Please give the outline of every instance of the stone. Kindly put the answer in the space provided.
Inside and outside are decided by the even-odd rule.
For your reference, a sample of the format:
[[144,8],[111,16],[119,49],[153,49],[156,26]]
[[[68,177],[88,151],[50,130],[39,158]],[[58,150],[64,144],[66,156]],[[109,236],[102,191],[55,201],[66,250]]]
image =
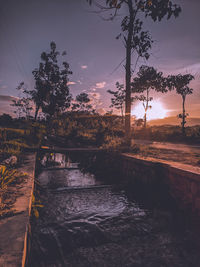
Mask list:
[[17,164],[17,157],[13,155],[13,156],[10,157],[3,161],[2,163],[6,165],[11,165],[12,166]]

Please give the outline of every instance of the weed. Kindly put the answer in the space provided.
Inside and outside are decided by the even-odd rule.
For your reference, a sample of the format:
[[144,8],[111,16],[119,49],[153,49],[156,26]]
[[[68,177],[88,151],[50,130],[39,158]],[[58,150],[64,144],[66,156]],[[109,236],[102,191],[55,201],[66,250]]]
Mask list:
[[33,194],[32,197],[32,210],[34,215],[38,220],[39,216],[39,213],[38,208],[41,208],[45,206],[43,205],[42,205],[40,200],[36,200],[36,198]]
[[104,142],[100,148],[107,149],[115,149],[119,148],[122,144],[123,143],[123,139],[118,137],[110,136],[106,136],[105,139],[105,144]]
[[0,165],[0,188],[3,189],[8,188],[6,187],[10,184],[17,178],[18,174],[16,169],[9,169],[5,166],[4,165]]
[[23,177],[27,176],[27,173],[18,172],[16,169],[11,169],[7,167],[4,165],[0,165],[0,189],[6,189],[8,185],[9,185],[16,181],[19,177]]

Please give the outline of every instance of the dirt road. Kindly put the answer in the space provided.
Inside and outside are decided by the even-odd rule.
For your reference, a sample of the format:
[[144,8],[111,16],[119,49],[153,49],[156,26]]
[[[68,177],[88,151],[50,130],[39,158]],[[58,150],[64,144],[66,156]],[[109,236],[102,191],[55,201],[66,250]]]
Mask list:
[[185,152],[190,153],[199,153],[200,156],[200,145],[191,145],[175,143],[163,142],[158,142],[146,140],[135,139],[133,142],[135,144],[144,145],[148,145],[154,148],[161,149],[168,149],[172,150]]

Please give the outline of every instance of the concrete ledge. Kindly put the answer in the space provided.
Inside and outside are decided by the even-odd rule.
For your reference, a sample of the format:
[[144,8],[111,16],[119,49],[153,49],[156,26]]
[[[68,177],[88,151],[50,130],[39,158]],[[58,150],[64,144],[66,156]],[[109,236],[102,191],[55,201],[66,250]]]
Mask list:
[[123,153],[122,156],[122,167],[125,174],[133,179],[139,179],[145,183],[154,184],[160,183],[166,184],[169,188],[170,193],[177,201],[179,205],[190,210],[194,213],[200,215],[200,168],[179,163],[163,160],[148,157],[146,158],[140,156],[127,153]]
[[34,183],[35,167],[36,155],[32,153],[25,156],[24,164],[18,171],[26,172],[28,175],[27,179],[21,184],[18,190],[18,195],[15,203],[13,207],[14,213],[12,217],[5,218],[0,221],[0,266],[7,267],[24,266],[25,262],[27,246],[27,238],[29,226],[29,221],[31,209],[32,196],[33,192]]
[[135,155],[128,153],[123,153],[122,155],[129,158],[133,158],[137,160],[141,161],[141,160],[147,163],[161,163],[163,165],[168,166],[185,171],[190,172],[194,174],[200,175],[200,167],[196,167],[194,166],[188,165],[178,162],[167,161],[165,160],[149,157],[144,157],[136,155]]

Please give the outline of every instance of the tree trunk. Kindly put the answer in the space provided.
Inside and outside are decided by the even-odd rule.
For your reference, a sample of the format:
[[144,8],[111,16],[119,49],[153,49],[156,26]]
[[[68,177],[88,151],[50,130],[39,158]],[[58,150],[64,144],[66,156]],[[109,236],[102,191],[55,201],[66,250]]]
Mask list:
[[121,107],[121,111],[122,121],[122,125],[124,122],[124,118],[123,107]]
[[39,110],[40,107],[36,105],[35,118],[34,118],[36,122],[38,114]]
[[146,129],[147,116],[146,112],[145,110],[144,121],[144,129]]
[[131,56],[132,46],[131,46],[133,34],[133,30],[134,14],[132,4],[132,0],[128,0],[128,4],[130,20],[129,25],[128,32],[128,36],[126,42],[126,59],[125,72],[126,70],[125,79],[126,83],[125,106],[125,141],[127,145],[130,145],[131,143]]
[[182,100],[183,98],[182,109],[183,109],[182,116],[182,134],[185,135],[185,124],[186,122],[185,117],[186,119],[185,110],[185,98],[183,95]]
[[146,94],[147,92],[146,97],[146,107],[144,103],[144,106],[145,110],[144,121],[144,129],[146,129],[147,123],[147,112],[149,108],[149,89],[147,89],[147,90]]

